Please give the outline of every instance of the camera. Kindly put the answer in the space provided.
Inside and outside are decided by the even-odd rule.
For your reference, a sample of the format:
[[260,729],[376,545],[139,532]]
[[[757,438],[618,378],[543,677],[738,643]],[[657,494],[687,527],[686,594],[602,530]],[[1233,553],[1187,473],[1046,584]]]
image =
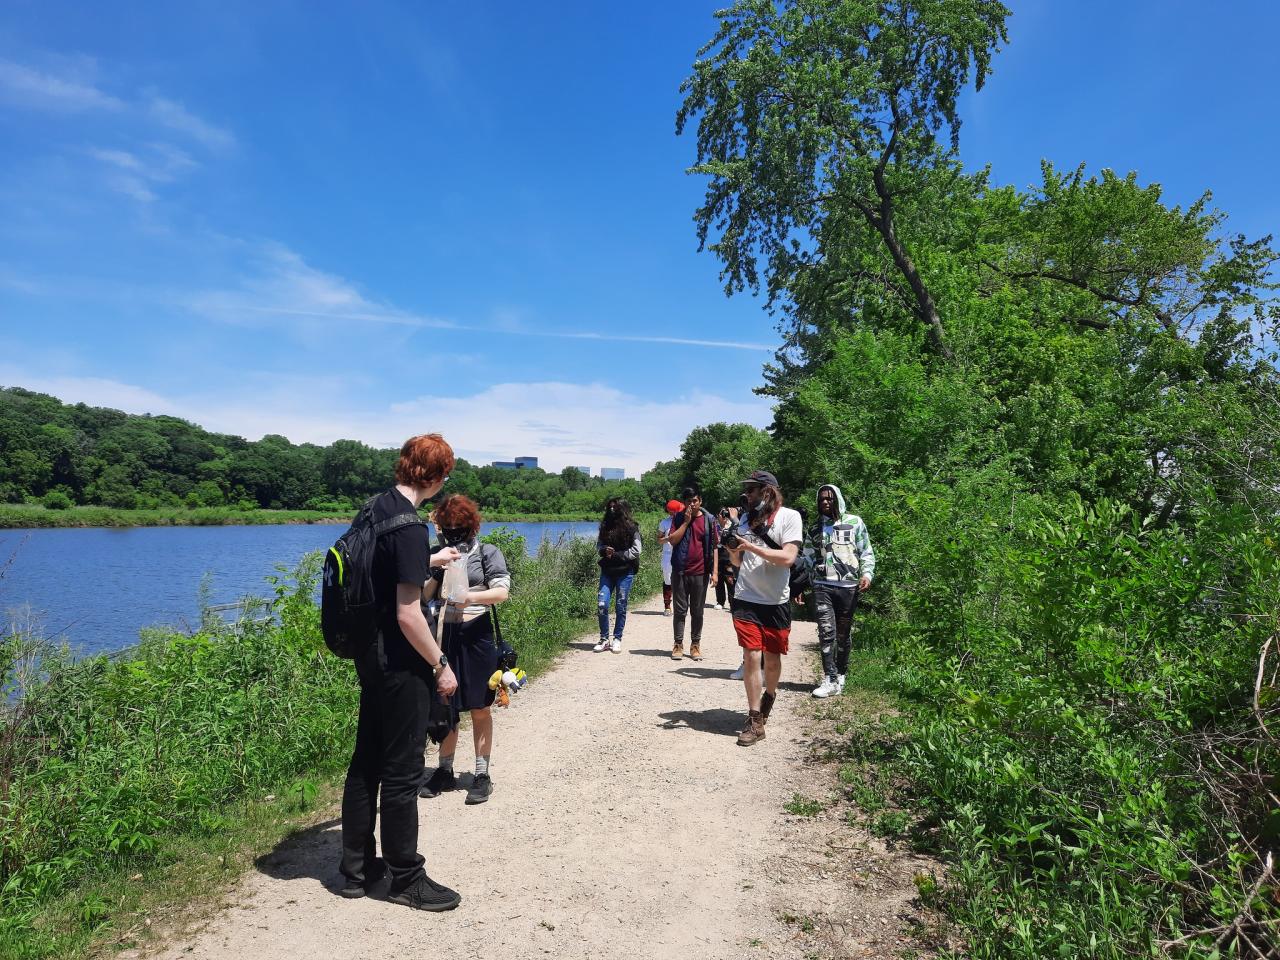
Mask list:
[[736,549],[741,542],[735,530],[732,526],[729,530],[725,531],[721,539],[721,544],[727,548],[732,549]]

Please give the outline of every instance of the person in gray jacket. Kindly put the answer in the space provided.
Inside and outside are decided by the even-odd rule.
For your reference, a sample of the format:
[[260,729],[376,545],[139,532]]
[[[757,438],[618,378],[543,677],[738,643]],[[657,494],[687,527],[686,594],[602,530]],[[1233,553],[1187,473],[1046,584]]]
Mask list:
[[[596,652],[610,651],[621,654],[623,632],[626,622],[629,593],[638,569],[642,546],[642,536],[638,525],[633,519],[628,501],[622,498],[612,498],[607,501],[596,544],[600,569],[598,597],[599,642],[592,648]],[[614,604],[615,618],[612,641],[609,637],[609,606],[611,598]]]
[[809,529],[804,549],[814,568],[814,595],[824,674],[823,682],[813,690],[813,697],[824,698],[842,693],[850,655],[852,620],[861,592],[870,588],[874,576],[875,556],[866,526],[861,517],[848,512],[842,493],[835,484],[825,484],[817,490],[817,522]]

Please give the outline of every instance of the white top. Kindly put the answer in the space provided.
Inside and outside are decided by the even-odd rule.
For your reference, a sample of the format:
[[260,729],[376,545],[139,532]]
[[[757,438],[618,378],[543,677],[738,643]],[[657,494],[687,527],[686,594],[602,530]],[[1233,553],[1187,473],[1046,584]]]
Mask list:
[[[663,544],[661,559],[661,563],[665,566],[670,566],[672,557],[673,546],[668,542]],[[667,516],[659,523],[658,528],[660,534],[665,536],[670,533],[673,523],[671,517]]]
[[[741,555],[742,560],[737,577],[735,597],[748,602],[772,606],[789,604],[790,600],[790,569],[766,561],[754,553],[744,551]],[[801,515],[793,508],[780,507],[766,531],[779,548],[789,543],[803,544],[803,525]],[[743,540],[771,550],[770,545],[750,531],[745,514],[739,521],[736,534]]]

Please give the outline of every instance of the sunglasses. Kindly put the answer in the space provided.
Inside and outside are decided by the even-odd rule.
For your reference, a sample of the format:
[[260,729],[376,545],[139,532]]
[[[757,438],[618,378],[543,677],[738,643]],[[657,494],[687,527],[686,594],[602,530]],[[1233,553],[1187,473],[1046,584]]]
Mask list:
[[755,492],[760,490],[763,488],[763,484],[753,482],[744,485],[745,492]]
[[471,531],[469,527],[467,528],[441,528],[441,533],[446,541],[457,541],[469,539],[471,535]]

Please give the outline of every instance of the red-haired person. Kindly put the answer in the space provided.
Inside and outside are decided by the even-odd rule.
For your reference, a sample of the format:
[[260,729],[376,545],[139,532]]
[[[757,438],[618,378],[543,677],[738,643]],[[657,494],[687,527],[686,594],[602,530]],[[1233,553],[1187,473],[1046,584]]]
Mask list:
[[[465,562],[469,589],[463,597],[445,598],[447,604],[444,616],[442,645],[459,681],[452,703],[459,712],[470,711],[475,755],[475,775],[466,797],[466,804],[485,803],[493,789],[489,770],[493,738],[492,705],[496,694],[487,684],[499,665],[499,653],[490,609],[508,598],[512,579],[500,548],[477,540],[482,519],[477,504],[467,496],[456,495],[446,498],[435,511],[434,518],[443,545],[456,549]],[[458,737],[456,726],[440,745],[439,766],[421,787],[420,796],[431,798],[455,789],[454,758]],[[437,596],[443,576],[437,576],[424,585],[423,598],[428,601]]]
[[[395,471],[396,485],[373,500],[373,522],[397,521],[377,539],[372,566],[373,589],[378,612],[377,636],[354,661],[361,688],[356,742],[342,794],[341,896],[360,897],[386,873],[390,873],[389,901],[422,910],[443,911],[458,906],[460,894],[428,878],[418,847],[418,794],[431,696],[451,696],[457,687],[455,675],[428,627],[420,602],[423,587],[432,567],[442,567],[460,555],[452,546],[432,554],[427,527],[417,513],[419,506],[439,493],[455,462],[453,451],[439,433],[412,437],[403,444]],[[382,859],[375,858],[375,823],[380,812]]]
[[765,738],[765,725],[776,698],[781,672],[781,657],[787,653],[791,620],[790,571],[803,543],[803,523],[798,511],[785,507],[777,479],[771,472],[756,470],[743,483],[748,507],[726,544],[731,561],[739,567],[731,610],[738,641],[744,652],[744,680],[748,706],[748,722],[736,741],[745,747]]

